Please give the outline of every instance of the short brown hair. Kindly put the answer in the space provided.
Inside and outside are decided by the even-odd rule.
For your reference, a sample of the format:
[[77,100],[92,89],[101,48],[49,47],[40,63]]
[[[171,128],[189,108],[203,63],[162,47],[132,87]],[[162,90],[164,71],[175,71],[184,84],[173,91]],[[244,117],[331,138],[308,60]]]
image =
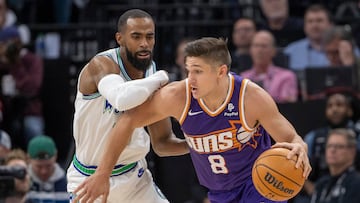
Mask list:
[[205,59],[209,61],[209,63],[221,66],[222,65],[227,65],[229,69],[230,68],[231,62],[231,58],[227,45],[227,41],[222,38],[205,37],[200,39],[199,39],[188,43],[185,48],[185,58],[189,56],[192,57],[200,57]]
[[314,4],[312,5],[311,5],[305,10],[304,17],[310,12],[322,12],[326,13],[326,15],[328,18],[329,22],[333,22],[333,18],[330,12],[326,7],[321,4]]

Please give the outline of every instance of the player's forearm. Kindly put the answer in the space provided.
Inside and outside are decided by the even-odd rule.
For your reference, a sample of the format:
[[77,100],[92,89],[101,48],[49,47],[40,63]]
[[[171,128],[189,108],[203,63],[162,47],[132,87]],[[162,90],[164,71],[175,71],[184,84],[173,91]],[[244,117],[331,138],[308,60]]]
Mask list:
[[[133,129],[129,128],[121,123],[117,122],[117,123],[111,131],[106,144],[105,149],[103,152],[101,161],[97,169],[97,173],[102,173],[106,174],[110,176],[111,173],[122,151],[123,151],[127,144],[130,138],[133,131]],[[123,133],[118,133],[120,131]]]
[[170,138],[155,142],[155,144],[153,141],[153,148],[154,150],[157,155],[162,157],[167,156],[174,156],[183,155],[189,153],[189,149],[187,144],[185,140],[174,137],[172,137]]
[[116,74],[111,74],[107,75],[100,80],[98,85],[98,89],[101,95],[105,97],[108,101],[120,111],[128,110],[137,106],[143,103],[152,93],[163,85],[168,81],[168,75],[163,71],[158,71],[158,72],[146,78],[125,82],[123,78]]

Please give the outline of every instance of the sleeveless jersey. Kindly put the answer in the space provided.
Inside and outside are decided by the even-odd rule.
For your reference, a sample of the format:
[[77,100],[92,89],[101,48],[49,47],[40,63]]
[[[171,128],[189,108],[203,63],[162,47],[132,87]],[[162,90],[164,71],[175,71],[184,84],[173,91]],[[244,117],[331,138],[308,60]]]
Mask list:
[[230,190],[243,184],[251,175],[252,167],[256,159],[260,154],[271,146],[271,138],[261,125],[250,127],[246,124],[244,116],[244,99],[245,91],[248,81],[240,76],[229,74],[229,88],[227,96],[223,104],[214,112],[208,109],[202,99],[193,99],[187,80],[186,84],[187,99],[186,106],[180,120],[180,123],[190,150],[191,157],[200,183],[209,189],[221,191]]
[[[85,95],[80,92],[78,86],[75,104],[75,110],[73,126],[73,134],[76,146],[76,158],[82,163],[86,165],[96,165],[100,162],[101,154],[104,150],[109,133],[117,121],[118,117],[123,113],[114,108],[99,92],[89,95]],[[128,164],[143,159],[150,149],[150,144],[149,137],[143,128],[139,128],[134,131],[130,142],[121,154],[116,164]],[[115,48],[100,53],[97,55],[103,55],[107,56],[120,66],[120,76],[126,81],[131,80],[125,69],[120,56],[120,48]],[[146,76],[153,74],[156,70],[156,66],[153,61],[146,72]]]

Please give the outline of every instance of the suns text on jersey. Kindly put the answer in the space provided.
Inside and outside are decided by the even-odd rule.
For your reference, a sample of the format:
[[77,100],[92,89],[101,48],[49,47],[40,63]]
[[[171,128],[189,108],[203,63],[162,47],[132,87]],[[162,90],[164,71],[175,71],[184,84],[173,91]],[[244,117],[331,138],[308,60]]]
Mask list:
[[240,152],[244,146],[249,145],[256,149],[257,142],[253,137],[258,135],[257,130],[250,132],[246,131],[242,128],[238,129],[228,129],[227,131],[219,132],[212,133],[203,135],[185,135],[186,140],[190,148],[194,150],[199,153],[204,153],[223,152],[237,147]]

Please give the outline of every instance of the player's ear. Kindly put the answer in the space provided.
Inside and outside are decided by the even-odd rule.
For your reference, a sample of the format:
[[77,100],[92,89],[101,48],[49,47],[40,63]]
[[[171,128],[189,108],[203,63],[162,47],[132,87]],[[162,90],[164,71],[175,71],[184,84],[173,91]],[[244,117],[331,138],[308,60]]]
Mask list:
[[120,32],[116,32],[115,34],[115,38],[117,42],[118,45],[122,46],[122,34]]
[[219,69],[219,74],[220,76],[224,76],[227,75],[228,71],[228,69],[227,65],[224,64],[220,66]]

